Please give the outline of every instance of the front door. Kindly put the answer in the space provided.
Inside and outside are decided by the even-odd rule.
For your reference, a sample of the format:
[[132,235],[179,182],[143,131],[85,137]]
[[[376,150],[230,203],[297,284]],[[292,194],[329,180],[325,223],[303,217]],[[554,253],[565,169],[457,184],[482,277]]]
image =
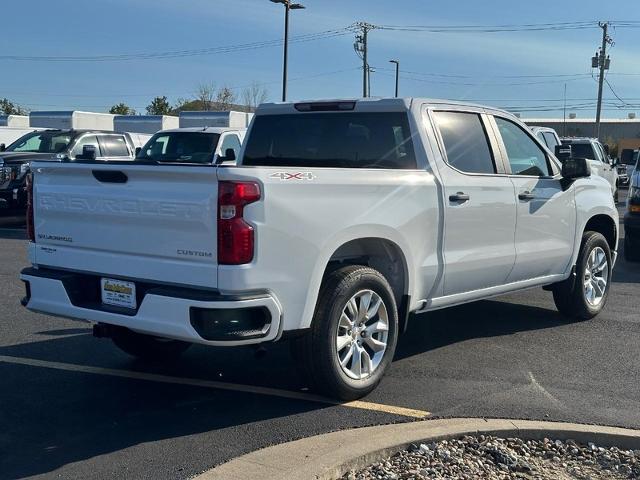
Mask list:
[[516,257],[514,267],[507,282],[521,281],[565,272],[571,259],[574,246],[576,223],[576,210],[574,188],[563,189],[557,169],[553,169],[552,160],[540,145],[521,126],[506,118],[494,116],[499,139],[501,139],[503,154],[506,159],[506,167],[510,169],[510,178],[515,188],[515,200],[517,207],[517,221],[515,235],[515,245]]
[[480,112],[454,111],[434,111],[433,115],[434,123],[439,133],[443,159],[437,163],[444,187],[444,287],[443,292],[445,296],[501,285],[506,281],[515,261],[514,234],[516,215],[514,188],[501,163],[497,163],[487,132],[486,116]]

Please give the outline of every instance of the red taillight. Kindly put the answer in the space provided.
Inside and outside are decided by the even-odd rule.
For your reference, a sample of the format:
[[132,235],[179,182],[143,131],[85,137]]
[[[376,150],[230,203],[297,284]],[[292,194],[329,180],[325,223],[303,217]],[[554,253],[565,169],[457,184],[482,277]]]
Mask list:
[[27,202],[26,215],[26,225],[28,240],[35,242],[34,214],[33,199],[33,174],[29,173],[26,177]]
[[254,228],[243,219],[243,210],[246,205],[258,201],[261,197],[259,184],[252,182],[239,182],[221,181],[218,185],[218,219],[217,224],[218,246],[218,264],[235,265],[250,263],[253,259],[254,253]]

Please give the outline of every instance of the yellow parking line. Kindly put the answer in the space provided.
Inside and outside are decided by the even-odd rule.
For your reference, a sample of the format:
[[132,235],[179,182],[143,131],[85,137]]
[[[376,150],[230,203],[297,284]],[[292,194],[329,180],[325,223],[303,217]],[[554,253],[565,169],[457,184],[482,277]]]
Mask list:
[[58,362],[39,360],[35,359],[0,355],[0,362],[74,372],[109,376],[164,383],[184,385],[239,392],[272,396],[291,399],[315,402],[352,408],[375,411],[414,418],[424,418],[430,415],[430,412],[402,407],[363,401],[341,402],[320,396],[301,392],[290,391],[266,387],[238,384],[200,379],[176,377],[158,374],[106,368]]

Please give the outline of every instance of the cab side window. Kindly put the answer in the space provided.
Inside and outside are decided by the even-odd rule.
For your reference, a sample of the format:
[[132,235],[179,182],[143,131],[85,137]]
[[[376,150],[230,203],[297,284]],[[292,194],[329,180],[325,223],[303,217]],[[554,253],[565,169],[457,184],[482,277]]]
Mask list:
[[480,116],[474,113],[441,111],[433,113],[443,140],[448,164],[456,169],[466,173],[475,173],[492,174],[496,173],[495,163],[489,145],[487,136]]
[[516,124],[510,121],[500,117],[494,117],[504,144],[513,175],[539,176],[548,176],[552,174],[548,163],[546,154],[524,130]]
[[123,135],[101,135],[100,140],[101,146],[104,152],[104,157],[128,157],[131,155],[128,148],[126,140]]
[[71,152],[71,157],[75,159],[78,155],[82,155],[83,151],[83,147],[87,145],[91,145],[95,147],[96,153],[96,157],[102,157],[103,155],[99,146],[98,140],[95,135],[86,135],[79,140],[73,148]]

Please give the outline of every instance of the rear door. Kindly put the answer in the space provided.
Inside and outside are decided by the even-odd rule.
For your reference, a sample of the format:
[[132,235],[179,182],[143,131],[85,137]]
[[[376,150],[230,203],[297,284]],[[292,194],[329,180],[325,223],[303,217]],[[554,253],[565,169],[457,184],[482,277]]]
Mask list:
[[445,264],[444,295],[451,295],[501,285],[506,281],[515,261],[514,232],[516,221],[516,209],[513,184],[505,174],[499,155],[494,155],[495,139],[491,139],[487,129],[486,116],[482,112],[464,111],[433,111],[432,116],[437,130],[444,161],[438,167],[444,187],[445,224],[444,243],[444,258]]
[[517,207],[517,220],[515,232],[515,247],[516,255],[514,267],[507,282],[514,282],[563,273],[566,269],[573,253],[576,224],[576,208],[573,188],[564,190],[557,170],[546,151],[536,142],[528,131],[509,118],[494,115],[492,122],[499,140],[501,152],[515,190],[515,200]]
[[34,192],[35,200],[36,264],[46,266],[94,273],[117,278],[150,280],[164,283],[192,285],[215,288],[217,283],[217,240],[216,236],[217,184],[216,168],[211,166],[74,163],[34,164],[35,174]]

